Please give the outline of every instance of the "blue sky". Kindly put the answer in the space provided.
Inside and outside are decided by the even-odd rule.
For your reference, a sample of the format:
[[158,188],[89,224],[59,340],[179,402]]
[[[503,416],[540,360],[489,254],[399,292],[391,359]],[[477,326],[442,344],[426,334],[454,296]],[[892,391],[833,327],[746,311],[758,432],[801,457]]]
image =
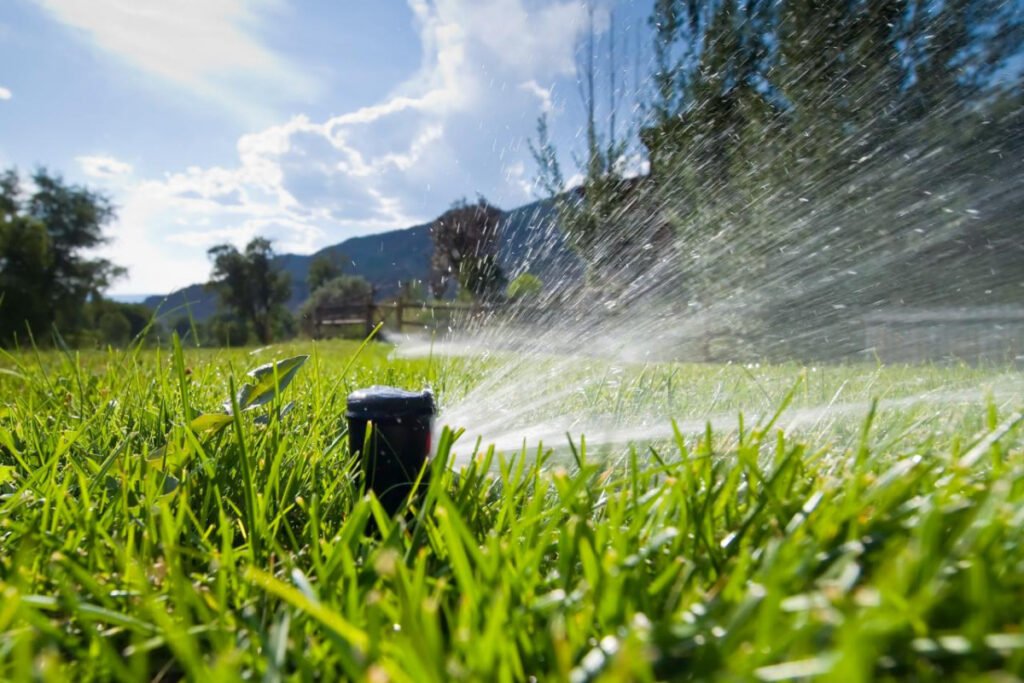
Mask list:
[[[207,247],[226,241],[241,245],[257,234],[273,238],[279,251],[309,252],[351,236],[404,227],[434,218],[456,199],[479,192],[508,209],[533,199],[534,167],[526,144],[541,110],[550,111],[554,135],[570,172],[581,120],[575,74],[578,46],[587,29],[587,5],[577,0],[4,0],[0,5],[0,166],[30,170],[39,164],[108,193],[120,208],[105,255],[129,268],[129,276],[114,287],[113,294],[163,292],[208,277]],[[621,44],[647,46],[650,0],[594,0],[596,31],[604,36],[612,11]],[[620,47],[621,81],[634,72]]]

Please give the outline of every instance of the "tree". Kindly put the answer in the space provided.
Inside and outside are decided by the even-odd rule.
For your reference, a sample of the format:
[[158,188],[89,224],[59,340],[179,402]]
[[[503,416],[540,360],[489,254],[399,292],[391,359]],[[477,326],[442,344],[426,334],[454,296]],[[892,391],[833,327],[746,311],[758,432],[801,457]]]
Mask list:
[[617,278],[623,292],[657,292],[703,320],[726,321],[735,337],[758,341],[759,352],[820,353],[834,357],[859,351],[861,316],[876,307],[965,305],[1019,301],[1024,270],[1024,247],[1019,227],[1023,195],[1015,190],[1023,165],[1024,11],[1003,0],[653,0],[653,71],[640,139],[647,151],[649,174],[631,185],[617,178],[600,141],[595,120],[592,38],[577,69],[585,105],[578,132],[587,145],[581,187],[567,189],[542,115],[532,152],[539,168],[539,184],[555,201],[567,240],[602,285]]
[[88,331],[84,331],[79,335],[80,343],[90,342],[99,345],[109,344],[115,346],[124,346],[132,342],[155,341],[161,336],[162,326],[153,319],[153,311],[143,305],[118,302],[107,299],[93,299],[86,307],[85,316],[88,323]]
[[307,277],[307,281],[310,293],[314,292],[325,283],[341,275],[342,269],[340,264],[343,259],[341,254],[336,252],[328,254],[322,254],[315,257],[311,261]]
[[244,252],[240,252],[232,245],[225,244],[216,246],[207,251],[213,262],[213,269],[208,287],[216,290],[223,305],[233,310],[239,318],[251,324],[257,337],[262,344],[270,343],[274,337],[275,324],[286,314],[283,305],[291,295],[290,280],[288,274],[278,269],[273,262],[274,256],[271,241],[257,236],[247,244]]
[[464,259],[459,269],[459,280],[462,291],[466,292],[475,300],[479,301],[500,298],[506,283],[506,278],[495,254],[487,254],[478,258]]
[[654,202],[670,218],[678,245],[681,290],[694,307],[739,305],[749,312],[744,321],[794,351],[793,324],[814,320],[814,328],[801,330],[799,343],[836,353],[836,338],[856,352],[858,315],[874,306],[937,305],[997,300],[1018,286],[1022,250],[1019,237],[1020,194],[1007,191],[998,178],[1020,178],[1020,134],[1009,112],[1020,106],[1000,93],[1019,95],[1021,12],[997,0],[861,0],[837,3],[826,0],[714,0],[657,0],[652,23],[655,29],[656,96],[642,138],[649,151]]
[[340,275],[324,283],[314,291],[310,297],[301,307],[299,315],[305,332],[311,335],[315,332],[315,313],[318,308],[328,306],[356,305],[363,304],[369,305],[373,298],[373,289],[370,283],[364,278],[357,276]]
[[[618,84],[621,66],[617,63],[615,48],[617,41],[614,12],[609,15],[609,27],[606,37],[599,39],[594,26],[594,6],[588,2],[588,31],[577,48],[577,80],[584,119],[581,127],[585,148],[574,160],[583,180],[578,187],[567,188],[555,148],[550,139],[546,113],[538,118],[536,140],[529,141],[530,150],[538,169],[537,185],[557,209],[559,226],[569,246],[586,266],[588,282],[606,291],[617,289],[622,283],[623,271],[633,266],[642,266],[645,259],[639,251],[656,239],[660,226],[624,219],[628,212],[638,204],[637,183],[626,174],[626,163],[633,145],[618,116],[623,97]],[[608,78],[604,93],[598,78],[602,71]],[[597,56],[600,42],[607,48],[603,60]],[[607,95],[606,104],[601,105],[602,95]]]
[[509,300],[514,301],[533,301],[539,297],[543,289],[543,281],[538,277],[528,272],[524,272],[512,280],[507,286],[506,295]]
[[236,314],[228,312],[220,312],[206,321],[201,330],[204,343],[224,347],[232,347],[243,346],[248,342],[250,334],[249,325]]
[[414,279],[400,282],[399,291],[399,299],[404,302],[424,302],[427,298],[427,293],[423,281]]
[[99,316],[96,322],[96,328],[102,342],[117,347],[125,346],[131,339],[131,323],[125,315],[116,310],[106,311]]
[[777,172],[778,165],[769,160],[780,139],[779,105],[768,81],[775,65],[773,47],[777,4],[768,0],[721,0],[710,4],[679,0],[657,0],[651,20],[654,31],[655,71],[652,78],[657,85],[646,126],[639,132],[650,161],[650,176],[642,189],[647,222],[664,228],[647,239],[661,257],[671,256],[678,269],[675,295],[704,307],[733,289],[734,274],[763,260],[770,250],[743,248],[760,229],[758,212],[747,210],[770,184],[764,175]]
[[107,197],[80,186],[66,184],[61,177],[39,168],[31,177],[32,189],[28,194],[22,189],[20,177],[13,168],[0,175],[0,304],[0,342],[10,341],[29,330],[38,335],[55,326],[67,340],[73,342],[86,323],[86,302],[99,297],[114,279],[123,275],[126,271],[105,259],[89,255],[90,251],[107,242],[102,230],[115,218],[115,210]]
[[50,306],[51,299],[47,286],[52,258],[49,237],[44,226],[40,222],[24,216],[8,214],[0,225],[0,338],[6,343],[27,332],[43,333],[53,323],[53,312]]
[[502,211],[488,203],[485,198],[479,197],[476,203],[470,204],[463,199],[454,203],[451,208],[434,221],[430,229],[434,247],[431,259],[431,275],[430,288],[434,298],[442,298],[451,280],[455,278],[462,289],[475,297],[486,296],[495,291],[500,291],[503,276],[497,257]]

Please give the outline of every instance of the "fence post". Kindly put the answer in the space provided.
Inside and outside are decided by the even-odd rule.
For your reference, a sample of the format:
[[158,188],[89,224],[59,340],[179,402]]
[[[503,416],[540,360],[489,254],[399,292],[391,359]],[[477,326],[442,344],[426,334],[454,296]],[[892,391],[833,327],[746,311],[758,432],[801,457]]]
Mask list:
[[404,296],[400,294],[396,302],[395,308],[396,322],[396,329],[397,333],[401,334],[403,327]]
[[374,305],[372,300],[367,303],[366,308],[365,333],[363,337],[369,337],[372,333],[375,326],[374,323]]

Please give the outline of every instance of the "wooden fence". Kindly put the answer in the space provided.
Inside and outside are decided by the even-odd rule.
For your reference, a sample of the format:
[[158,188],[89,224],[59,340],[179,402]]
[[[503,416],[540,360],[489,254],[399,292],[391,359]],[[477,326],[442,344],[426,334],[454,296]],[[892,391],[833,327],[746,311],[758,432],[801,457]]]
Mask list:
[[372,302],[317,307],[314,312],[314,336],[318,338],[323,336],[327,328],[334,328],[346,326],[361,326],[363,335],[367,336],[382,322],[392,322],[396,331],[400,332],[407,326],[423,326],[429,321],[443,320],[450,321],[453,316],[461,316],[468,321],[497,309],[496,306],[476,303],[442,302],[423,303],[399,301],[392,302]]
[[[908,363],[954,361],[973,363],[1013,363],[1024,366],[1024,307],[979,307],[967,309],[946,308],[878,311],[863,316],[863,355],[889,363]],[[418,303],[398,300],[393,302],[372,302],[320,307],[314,310],[314,335],[319,338],[331,330],[347,326],[357,328],[366,337],[383,321],[391,331],[401,332],[410,327],[428,327],[470,324],[498,311],[504,319],[532,324],[564,314],[564,309],[557,304],[532,306],[447,302]],[[702,329],[691,338],[680,339],[676,352],[697,361],[722,361],[751,356],[744,343],[757,349],[757,340],[747,340],[742,334]],[[853,336],[857,333],[855,324],[849,331]],[[725,349],[715,345],[720,342],[727,342]]]
[[964,361],[969,363],[1007,362],[1020,364],[1024,359],[1024,308],[994,306],[958,309],[944,308],[883,311],[864,316],[866,352],[885,362]]

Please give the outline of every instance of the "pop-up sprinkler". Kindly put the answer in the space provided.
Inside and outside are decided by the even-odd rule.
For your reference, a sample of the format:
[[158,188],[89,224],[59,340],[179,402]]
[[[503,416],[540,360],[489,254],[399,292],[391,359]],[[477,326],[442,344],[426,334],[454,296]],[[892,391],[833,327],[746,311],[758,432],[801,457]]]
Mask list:
[[[376,496],[389,515],[394,514],[408,496],[428,459],[431,446],[431,431],[435,408],[432,391],[412,392],[386,386],[374,386],[351,392],[347,400],[350,452],[360,455],[365,484]],[[426,483],[428,473],[424,473],[421,485]]]

